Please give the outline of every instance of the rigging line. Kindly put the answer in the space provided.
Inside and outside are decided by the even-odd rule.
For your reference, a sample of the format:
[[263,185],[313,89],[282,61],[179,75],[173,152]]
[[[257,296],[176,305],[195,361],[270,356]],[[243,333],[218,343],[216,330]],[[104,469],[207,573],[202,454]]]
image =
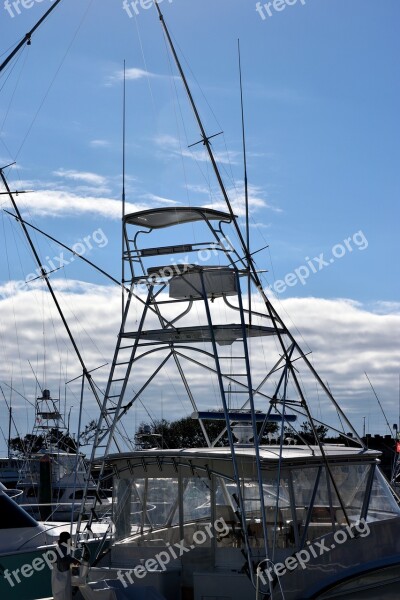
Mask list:
[[[116,279],[103,270],[94,263],[87,259],[82,255],[76,253],[74,250],[35,226],[27,221],[25,221],[22,217],[15,214],[5,209],[2,210],[7,213],[18,221],[29,227],[33,229],[37,232],[43,235],[69,251],[77,257],[87,263],[106,277],[119,286],[121,286],[121,282]],[[140,303],[144,306],[145,301],[139,296],[133,293],[133,297]],[[125,291],[129,292],[129,288],[124,286]],[[151,312],[155,312],[154,308],[150,307]],[[26,243],[25,238],[22,242]]]
[[[13,294],[11,297],[11,302],[13,318],[13,327],[15,331],[15,337],[17,348],[16,348],[18,356],[19,362],[19,367],[21,371],[20,375],[22,376],[22,366],[21,368],[22,359],[20,347],[20,338],[17,326],[16,310],[15,301],[15,297]],[[8,279],[11,282],[11,275],[10,260],[8,250],[8,246],[6,242],[4,250],[6,256]],[[18,250],[18,246],[16,243],[17,253],[21,269],[22,270],[21,258]],[[3,221],[3,239],[6,240],[5,227],[4,218]],[[25,393],[24,380],[22,377],[22,386]],[[15,232],[16,231],[12,230],[15,243]]]
[[[15,94],[23,71],[27,61],[28,55],[25,51],[25,59],[23,63],[19,74],[17,80],[14,91],[11,96],[11,98],[8,106],[2,123],[0,129],[0,140],[6,151],[10,159],[13,160],[13,156],[12,152],[4,140],[2,135],[4,128],[12,103]],[[23,55],[25,48],[24,48],[23,52],[19,55],[14,63],[10,65],[8,73],[5,71],[4,75],[7,73],[7,76],[5,77],[3,85],[0,88],[0,92],[2,91],[6,84],[11,74],[16,67],[18,62]]]
[[[0,78],[1,79],[3,78],[4,80],[0,88],[0,92],[2,92],[10,77],[17,65],[23,54],[22,52],[17,58],[13,65],[10,65],[9,69],[8,70],[4,72],[3,76],[1,77]],[[20,76],[19,74],[18,79],[18,81]],[[26,55],[27,57],[27,52]]]
[[28,363],[34,376],[41,393],[43,394],[43,390],[40,384],[35,372],[29,359],[28,358]]
[[7,386],[9,389],[18,395],[29,404],[33,407],[35,407],[35,406],[31,401],[26,398],[26,396],[21,393],[15,388],[11,385],[3,381],[1,381],[0,384]]
[[208,101],[207,97],[204,93],[200,84],[196,77],[195,73],[191,69],[189,61],[187,60],[183,51],[174,35],[169,36],[174,39],[174,45],[178,48],[179,52],[183,59],[191,75],[199,90],[205,101],[221,132],[223,133],[223,129],[217,118],[216,114],[214,112],[212,107]]
[[154,96],[152,90],[149,71],[147,66],[142,39],[140,33],[136,12],[134,18],[140,49],[141,53],[148,86],[152,105],[154,121],[156,118],[156,109],[155,105]]
[[[177,103],[173,102],[174,114],[176,124],[178,139],[183,174],[185,185],[186,193],[189,205],[191,205],[189,194],[189,190],[186,170],[185,167],[183,147],[182,148],[179,122],[176,107],[177,104],[186,140],[188,146],[188,141],[186,129],[185,129],[183,116],[178,94],[175,77],[173,76],[173,72],[170,54],[168,51],[167,42],[165,34],[163,36],[169,68],[171,76],[171,86],[175,93],[176,102]],[[194,229],[192,226],[192,232]]]
[[[30,236],[26,226],[21,220],[21,215],[4,174],[3,169],[0,169],[0,177],[8,193],[14,209],[21,223],[21,226],[37,263],[40,269],[40,271],[51,295],[58,312],[75,352],[77,358],[82,368],[84,374],[87,380],[98,405],[101,410],[102,403],[98,395],[90,374],[87,369],[84,361],[75,340],[71,330],[66,320],[65,316],[59,303],[47,273],[41,265],[41,261],[39,256]],[[116,445],[119,451],[119,444],[115,441]],[[108,424],[108,420],[106,416],[107,425]]]
[[[121,282],[115,278],[99,267],[94,263],[82,255],[77,253],[71,248],[45,232],[27,221],[17,216],[13,213],[5,209],[3,209],[7,214],[14,218],[18,221],[20,221],[37,232],[46,237],[60,246],[71,252],[75,256],[81,259],[113,282],[120,286],[121,286]],[[126,291],[130,290],[124,286],[122,286]]]
[[[296,332],[298,336],[302,341],[310,354],[313,356],[311,348],[298,327],[291,316],[289,312],[288,312],[283,304],[284,299],[281,299],[278,295],[274,293],[266,277],[261,272],[260,279],[265,281],[268,287],[266,289],[266,293],[273,296],[276,304],[279,304],[280,310],[286,317],[291,324],[292,328]],[[271,270],[273,273],[272,261],[271,263]],[[274,278],[275,278],[274,272],[273,274]]]
[[385,413],[383,409],[382,405],[374,388],[366,372],[364,372],[366,377],[373,392],[380,408],[384,417],[385,420],[390,433],[392,436],[392,431],[390,425],[388,421]]
[[[61,69],[62,68],[71,48],[74,43],[92,5],[94,0],[89,0],[86,8],[77,27],[69,44],[66,51],[63,56],[55,72],[34,116],[22,141],[17,153],[14,158],[15,161],[18,157],[31,131],[42,108],[56,80]],[[56,0],[56,4],[52,7],[53,9],[60,0]]]
[[190,66],[189,62],[174,35],[170,35],[174,40],[174,44],[178,49],[193,79],[205,101],[205,102],[211,113],[216,123],[222,134],[227,155],[230,172],[230,174],[224,164],[222,163],[220,167],[231,181],[236,193],[237,193],[236,184],[235,179],[233,173],[231,160],[225,136],[223,129],[204,92],[203,91],[201,86]]
[[6,55],[14,48],[15,48],[18,43],[18,41],[16,41],[16,42],[12,44],[6,49],[2,52],[0,54],[0,58]]
[[[204,172],[201,166],[201,161],[197,157],[195,152],[191,149],[191,145],[189,143],[188,133],[187,132],[180,102],[179,103],[178,93],[176,85],[176,79],[173,74],[169,53],[167,53],[167,56],[173,83],[175,88],[175,92],[180,115],[181,123],[184,134],[186,140],[186,144],[191,154],[191,157],[195,164],[198,169],[201,176],[205,181],[210,199],[211,202],[213,202],[213,193],[211,187],[209,176]],[[180,143],[180,139],[178,134],[178,139],[180,146],[180,150],[182,158],[182,162],[184,165],[184,159],[185,155]],[[163,32],[164,40],[167,46],[167,38],[164,31]],[[184,175],[187,188],[188,193],[188,184],[186,180],[186,173],[184,169]]]
[[14,57],[19,51],[23,46],[31,44],[31,38],[33,34],[40,26],[50,14],[57,6],[61,0],[55,0],[54,4],[48,9],[45,13],[37,22],[34,26],[22,39],[16,46],[6,59],[0,64],[0,73]]

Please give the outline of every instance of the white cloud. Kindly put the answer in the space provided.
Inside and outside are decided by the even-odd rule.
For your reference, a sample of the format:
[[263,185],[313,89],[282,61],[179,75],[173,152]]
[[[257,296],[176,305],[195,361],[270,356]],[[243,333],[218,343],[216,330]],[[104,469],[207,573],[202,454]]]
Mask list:
[[[43,190],[39,190],[33,193],[24,194],[23,199],[19,204],[19,208],[24,217],[27,214],[31,215],[57,217],[74,216],[83,214],[90,215],[99,215],[106,218],[117,219],[121,219],[121,201],[104,197],[81,195],[65,191]],[[150,207],[144,203],[138,203],[136,204],[126,203],[126,212],[134,212],[148,208]]]
[[[164,79],[169,78],[169,76],[155,73],[135,67],[130,67],[125,70],[125,76],[127,81],[137,81],[145,78],[160,79]],[[124,78],[124,71],[121,69],[117,69],[113,74],[108,77],[106,81],[106,85],[110,86],[116,83],[120,83]],[[173,79],[179,79],[176,75]]]
[[267,229],[271,227],[271,223],[254,222],[250,222],[250,226],[251,228],[262,229]]
[[[323,381],[329,385],[337,401],[358,430],[362,427],[363,416],[369,418],[371,433],[386,433],[383,418],[364,373],[368,373],[390,422],[397,420],[398,402],[398,376],[400,361],[398,341],[400,330],[400,317],[399,313],[378,314],[353,301],[344,299],[292,298],[278,302],[277,309],[305,352],[313,351],[309,358],[316,367]],[[45,386],[55,391],[68,380],[78,377],[81,370],[48,293],[38,292],[43,287],[41,282],[37,281],[30,285],[29,291],[17,291],[10,283],[0,288],[0,381],[10,382],[12,376],[15,386],[31,398],[35,396],[34,381],[28,361],[36,365],[40,374],[45,373]],[[120,291],[116,288],[54,278],[53,282],[60,302],[88,368],[93,369],[111,360],[120,320]],[[168,418],[176,418],[191,411],[171,364],[169,369],[157,375],[148,408],[153,415],[159,416],[161,397],[168,403]],[[207,392],[204,391],[205,379],[191,364],[185,361],[185,368],[196,399],[213,407],[214,390],[211,378],[207,378]],[[277,355],[264,352],[271,338],[267,338],[262,350],[251,356],[258,374],[255,381],[262,379],[266,365]],[[150,374],[158,359],[152,354],[147,362],[140,363],[133,386],[139,386],[139,380]],[[97,406],[88,391],[84,419],[88,420],[99,415]],[[104,390],[109,366],[93,373],[96,383]],[[79,398],[79,379],[75,386],[67,386],[68,403],[74,403],[74,394]],[[25,426],[21,403],[17,401],[15,413],[21,427]],[[314,415],[319,418],[318,398],[313,405]],[[302,384],[314,391],[308,380],[304,377]],[[211,307],[216,310],[217,301]]]
[[74,170],[59,169],[52,174],[57,176],[68,180],[77,181],[81,181],[89,184],[103,186],[106,184],[107,180],[104,176],[99,175],[95,173],[87,172],[81,172]]
[[[132,80],[136,80],[144,78],[151,77],[149,78],[157,77],[157,75],[151,72],[138,68],[133,67],[131,68],[127,68],[125,72],[126,79],[127,81]],[[114,78],[118,81],[122,81],[124,76],[124,70],[120,70],[114,74]]]
[[170,199],[153,194],[149,193],[148,193],[143,195],[142,194],[142,198],[158,204],[164,204],[173,206],[182,204],[182,203],[176,200],[172,199]]
[[[253,185],[248,185],[248,200],[249,206],[252,216],[260,210],[265,209],[278,213],[283,211],[279,208],[268,203],[264,197],[265,193],[260,187]],[[243,182],[238,182],[235,187],[229,187],[226,189],[228,197],[230,200],[234,214],[240,217],[244,217],[246,212],[245,207],[245,192]],[[226,203],[221,194],[218,191],[213,198],[213,202],[206,205],[218,210],[225,211],[227,210]]]
[[90,146],[95,147],[106,147],[110,146],[110,142],[106,140],[99,139],[95,139],[90,141]]

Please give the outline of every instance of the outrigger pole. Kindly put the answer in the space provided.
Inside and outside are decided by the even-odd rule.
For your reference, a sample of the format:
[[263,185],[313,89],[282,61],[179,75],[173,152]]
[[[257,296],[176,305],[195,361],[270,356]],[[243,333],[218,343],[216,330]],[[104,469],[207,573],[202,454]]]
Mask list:
[[25,34],[23,38],[9,55],[0,65],[0,74],[4,69],[19,51],[25,44],[30,46],[31,42],[31,38],[33,34],[46,19],[61,1],[62,0],[55,0],[54,4],[50,7],[29,32]]
[[[245,131],[244,108],[243,97],[242,74],[241,63],[240,42],[238,38],[238,58],[239,70],[240,92],[241,113],[242,133],[243,160],[244,172],[244,182],[245,204],[246,234],[246,245],[249,257],[251,257],[250,244],[249,214],[248,180],[247,173],[247,165],[246,144]],[[248,278],[248,299],[249,321],[250,326],[252,321],[251,312],[251,278],[250,269],[249,267]]]
[[[157,1],[153,0],[155,5],[164,31],[192,108],[201,133],[202,142],[206,147],[207,151],[234,227],[240,241],[243,250],[246,263],[255,285],[263,298],[268,314],[275,329],[287,365],[290,370],[301,399],[301,404],[305,409],[311,424],[312,430],[323,457],[325,458],[325,453],[317,435],[312,417],[299,384],[298,378],[289,356],[288,350],[282,338],[283,334],[287,335],[321,388],[332,403],[347,425],[352,434],[361,446],[365,449],[365,445],[349,420],[338,404],[327,386],[323,381],[291,333],[287,328],[270,301],[263,289],[262,284],[256,269],[251,255],[236,219],[211,147],[210,139],[215,136],[207,136],[193,97],[170,35]],[[279,326],[283,329],[283,333],[279,331]]]
[[[349,517],[322,443],[318,436],[313,418],[294,366],[292,362],[292,350],[296,348],[304,362],[338,412],[345,421],[362,448],[366,448],[365,445],[321,378],[277,313],[264,291],[248,247],[240,229],[236,218],[211,147],[210,139],[216,136],[208,136],[205,130],[186,78],[157,0],[153,0],[177,67],[201,133],[201,141],[206,148],[212,166],[234,227],[238,236],[244,255],[245,263],[249,271],[249,279],[252,278],[264,301],[270,319],[275,329],[283,355],[285,363],[285,368],[289,370],[299,397],[299,403],[305,412],[310,423],[313,434],[325,465],[348,526],[350,524]],[[249,401],[253,414],[254,406],[252,388],[249,386]],[[283,408],[285,412],[286,396],[280,400],[276,396],[273,400],[275,405],[279,400],[283,404]],[[287,335],[291,343],[288,349],[283,339],[283,335]],[[252,424],[256,440],[257,434],[255,420],[253,415]],[[267,540],[265,518],[263,518],[264,539]],[[255,444],[256,457],[259,465],[258,444]],[[279,331],[280,326],[284,331]]]

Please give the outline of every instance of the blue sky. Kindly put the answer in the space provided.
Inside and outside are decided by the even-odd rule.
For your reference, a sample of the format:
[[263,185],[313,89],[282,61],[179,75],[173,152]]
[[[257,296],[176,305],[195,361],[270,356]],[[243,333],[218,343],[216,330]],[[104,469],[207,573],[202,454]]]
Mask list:
[[[212,142],[237,214],[243,215],[243,179],[237,57],[237,38],[241,45],[245,103],[253,249],[270,246],[257,255],[257,266],[268,270],[265,283],[277,292],[278,301],[291,305],[293,321],[312,337],[310,319],[322,330],[314,352],[320,352],[322,366],[329,365],[329,348],[322,342],[336,332],[327,329],[326,311],[344,317],[343,298],[351,318],[343,320],[338,355],[330,359],[339,363],[358,352],[352,341],[357,338],[366,352],[354,366],[355,376],[346,380],[349,386],[361,385],[363,393],[371,395],[363,371],[371,373],[392,421],[397,420],[399,308],[398,224],[399,220],[399,122],[400,88],[398,67],[400,6],[396,0],[385,0],[379,4],[370,0],[308,0],[284,5],[282,10],[259,8],[250,0],[162,0],[161,9],[183,56],[183,64],[208,133],[224,132]],[[0,78],[0,163],[18,162],[7,174],[13,189],[35,190],[35,194],[19,195],[20,208],[28,219],[68,245],[93,239],[85,254],[116,277],[120,276],[121,118],[123,59],[127,69],[127,199],[131,209],[189,203],[222,206],[201,146],[188,150],[187,146],[199,140],[198,130],[167,52],[157,15],[144,1],[124,10],[120,0],[63,1],[34,35],[32,43]],[[9,281],[22,281],[34,270],[17,227],[3,214],[0,271],[0,286],[5,289]],[[0,3],[0,53],[4,53],[28,31],[51,4],[32,0],[30,8]],[[10,304],[14,292],[8,291],[2,311],[3,362],[0,380],[10,382],[10,355],[20,356],[20,349],[8,347],[7,337],[15,338],[18,310]],[[74,261],[54,276],[106,286],[107,281]],[[37,238],[41,254],[52,260],[61,251]],[[14,379],[29,389],[29,369],[15,366]],[[383,432],[382,418],[371,400],[368,410],[379,431]],[[364,407],[353,408],[359,426]],[[10,206],[4,195],[0,196],[3,209]],[[307,311],[301,302],[310,298]]]

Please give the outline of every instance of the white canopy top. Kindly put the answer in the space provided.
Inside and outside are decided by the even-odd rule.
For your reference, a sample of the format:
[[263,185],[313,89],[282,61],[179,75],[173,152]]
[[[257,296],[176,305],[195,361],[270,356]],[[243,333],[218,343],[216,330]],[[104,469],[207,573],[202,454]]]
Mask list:
[[204,207],[165,207],[163,208],[151,209],[134,213],[128,214],[124,217],[125,224],[129,224],[147,227],[151,229],[155,229],[202,220],[208,221],[211,220],[217,220],[227,222],[232,221],[231,214]]

